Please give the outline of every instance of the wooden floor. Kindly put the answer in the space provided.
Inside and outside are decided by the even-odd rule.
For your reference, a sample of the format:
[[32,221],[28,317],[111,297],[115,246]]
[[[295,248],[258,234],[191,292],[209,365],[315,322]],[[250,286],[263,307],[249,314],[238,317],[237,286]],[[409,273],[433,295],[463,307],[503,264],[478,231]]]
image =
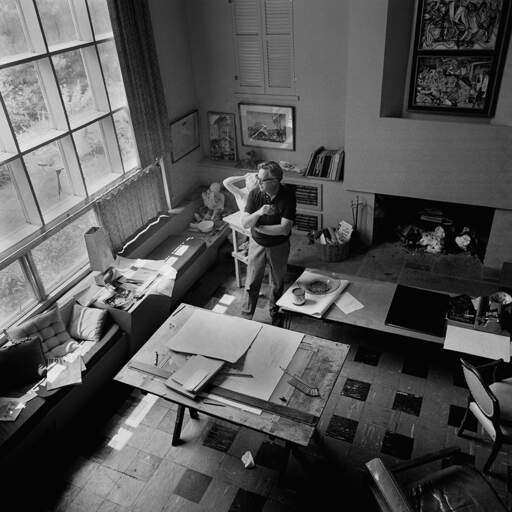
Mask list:
[[[481,468],[489,452],[489,442],[477,431],[472,438],[457,438],[456,431],[463,414],[467,394],[455,358],[439,347],[366,330],[307,318],[293,317],[288,328],[351,344],[350,352],[320,426],[323,447],[304,450],[291,460],[284,478],[278,478],[284,462],[283,445],[264,436],[211,419],[188,420],[183,432],[185,444],[173,448],[170,443],[175,409],[163,400],[135,392],[124,394],[122,390],[113,389],[102,414],[94,414],[102,420],[89,428],[89,436],[69,440],[61,485],[47,486],[44,500],[39,500],[41,510],[88,511],[253,511],[326,510],[321,504],[336,499],[343,511],[343,503],[359,498],[360,510],[370,510],[361,469],[364,462],[379,455],[392,464],[447,446],[460,446],[467,461]],[[471,257],[440,259],[436,257],[409,254],[398,248],[386,245],[333,266],[335,270],[377,279],[402,281],[406,285],[429,278],[450,281],[473,279],[495,282],[496,273],[485,269]],[[227,246],[224,259],[202,279],[186,297],[185,302],[235,315],[240,314],[241,290],[237,288]],[[499,453],[490,482],[510,507],[512,502],[508,479],[512,471],[512,451],[506,447]],[[290,283],[300,270],[299,265],[311,266],[309,249],[295,244],[287,279]],[[245,470],[239,457],[249,449],[255,458],[256,468]],[[268,322],[265,297],[261,297],[254,319]],[[88,430],[88,421],[84,420],[81,431]]]

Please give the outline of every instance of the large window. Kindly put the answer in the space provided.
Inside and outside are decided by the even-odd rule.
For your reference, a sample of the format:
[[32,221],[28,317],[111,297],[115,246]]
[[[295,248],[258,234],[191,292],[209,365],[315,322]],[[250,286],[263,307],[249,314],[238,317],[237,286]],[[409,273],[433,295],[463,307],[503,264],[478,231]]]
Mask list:
[[0,328],[4,327],[39,303],[43,302],[88,264],[82,233],[98,222],[93,211],[94,200],[106,189],[123,180],[125,174],[140,166],[108,11],[106,0],[0,0]]

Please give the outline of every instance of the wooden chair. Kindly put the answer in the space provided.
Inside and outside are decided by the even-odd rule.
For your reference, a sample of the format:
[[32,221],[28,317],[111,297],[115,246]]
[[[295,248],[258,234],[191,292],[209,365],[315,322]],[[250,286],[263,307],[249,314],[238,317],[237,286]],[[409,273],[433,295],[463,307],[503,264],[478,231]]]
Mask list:
[[[368,473],[370,489],[380,512],[444,512],[458,510],[466,512],[506,512],[506,507],[494,490],[481,473],[473,467],[468,465],[457,465],[457,456],[460,452],[460,448],[449,448],[422,456],[389,469],[379,457],[366,463],[366,469]],[[432,472],[422,478],[403,485],[397,480],[396,476],[407,469],[416,469],[427,464],[442,460],[447,462],[451,460],[455,464]]]
[[477,367],[473,366],[464,360],[460,359],[465,380],[469,389],[468,403],[465,415],[457,434],[462,436],[472,413],[482,426],[483,430],[491,437],[493,443],[490,455],[483,469],[483,473],[488,473],[503,443],[512,443],[512,378],[496,380],[496,369],[504,360],[500,360]]

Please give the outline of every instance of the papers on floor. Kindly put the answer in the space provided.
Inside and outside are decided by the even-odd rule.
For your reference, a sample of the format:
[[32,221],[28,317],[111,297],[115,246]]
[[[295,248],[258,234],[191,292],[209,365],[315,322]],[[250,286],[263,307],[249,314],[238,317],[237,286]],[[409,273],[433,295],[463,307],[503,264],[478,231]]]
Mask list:
[[[316,278],[320,280],[327,279],[325,275],[315,273],[306,269],[293,285],[291,285],[277,302],[277,305],[285,309],[315,317],[320,319],[348,285],[350,281],[344,280],[340,280],[340,285],[330,293],[319,295],[311,294],[306,289],[306,302],[302,305],[297,305],[293,303],[293,297],[292,290],[298,286],[300,281],[310,281]],[[334,280],[336,278],[328,278]]]
[[353,296],[347,291],[346,291],[341,294],[341,296],[335,301],[335,305],[340,308],[343,313],[348,315],[354,311],[361,309],[365,306],[360,302]]
[[215,383],[223,388],[268,401],[283,374],[279,367],[287,367],[298,348],[303,338],[303,334],[278,328],[265,324],[243,358],[236,367],[243,374],[250,374],[253,378],[230,376],[224,377],[220,376],[215,379]]
[[479,356],[495,360],[502,358],[505,362],[510,362],[510,340],[509,336],[500,335],[448,324],[447,326],[444,344],[445,349]]
[[194,311],[188,320],[169,342],[168,347],[174,351],[200,355],[233,363],[239,360],[247,351],[249,347],[256,337],[261,328],[257,323],[238,318],[198,309]]

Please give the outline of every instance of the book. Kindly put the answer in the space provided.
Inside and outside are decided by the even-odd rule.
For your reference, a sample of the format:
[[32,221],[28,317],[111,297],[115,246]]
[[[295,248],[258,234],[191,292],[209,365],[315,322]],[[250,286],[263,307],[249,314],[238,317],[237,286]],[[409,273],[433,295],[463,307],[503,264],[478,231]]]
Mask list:
[[211,358],[199,355],[194,355],[189,357],[185,364],[173,373],[166,382],[166,386],[190,398],[194,398],[224,365],[224,361]]
[[336,181],[343,180],[343,175],[344,155],[344,151],[340,149],[339,153],[339,157],[337,165],[335,177],[334,178]]
[[306,176],[311,176],[313,171],[316,160],[321,151],[324,149],[324,146],[321,146],[315,150],[311,153],[310,158],[307,165],[305,173]]

